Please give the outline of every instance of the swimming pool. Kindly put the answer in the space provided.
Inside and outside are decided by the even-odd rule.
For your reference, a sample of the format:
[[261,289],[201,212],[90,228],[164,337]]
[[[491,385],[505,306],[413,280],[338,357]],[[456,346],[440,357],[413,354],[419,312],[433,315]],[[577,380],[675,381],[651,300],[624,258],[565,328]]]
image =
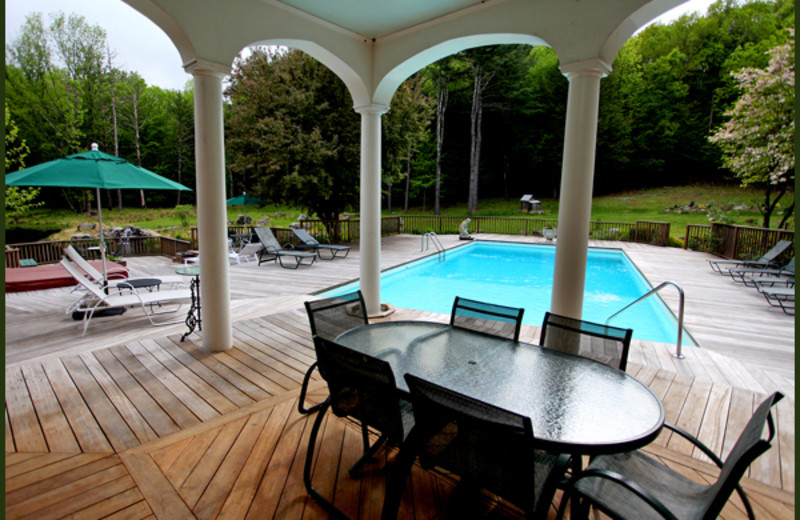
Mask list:
[[[550,308],[555,248],[551,246],[493,242],[476,242],[447,252],[444,260],[432,256],[384,272],[381,278],[381,300],[394,306],[450,314],[454,298],[458,296],[511,306],[525,308],[523,320],[525,324],[540,326],[545,312]],[[602,323],[610,316],[652,288],[622,250],[590,248],[588,254],[582,319]],[[658,295],[646,299],[614,319],[609,325],[633,328],[633,338],[669,343],[676,343],[677,319]],[[322,296],[333,296],[358,289],[358,281],[323,293]],[[682,344],[694,345],[690,335],[684,331]]]

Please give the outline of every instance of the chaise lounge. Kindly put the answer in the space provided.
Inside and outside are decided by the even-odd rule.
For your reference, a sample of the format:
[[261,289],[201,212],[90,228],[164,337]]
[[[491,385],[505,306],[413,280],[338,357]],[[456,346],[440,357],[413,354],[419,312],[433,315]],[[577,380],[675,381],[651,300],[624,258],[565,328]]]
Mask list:
[[793,243],[788,240],[781,240],[774,246],[757,260],[710,260],[708,261],[713,271],[726,275],[731,275],[732,270],[740,268],[777,268],[776,261]]
[[793,316],[794,315],[795,287],[765,287],[758,290],[764,295],[764,296],[769,304],[775,307],[780,307],[785,314]]
[[[309,261],[304,265],[312,265],[316,259],[316,254],[314,253],[293,250],[282,247],[270,229],[266,227],[258,227],[254,229],[263,247],[258,253],[258,265],[266,261],[277,261],[284,268],[296,269],[307,260]],[[283,258],[290,258],[294,260],[294,264],[284,265]]]
[[[346,258],[350,251],[350,246],[342,245],[336,245],[328,243],[322,243],[304,229],[292,229],[293,233],[302,243],[296,246],[299,249],[310,249],[316,252],[320,259],[328,260],[332,260],[337,257],[340,253],[345,253],[340,258]],[[326,257],[321,254],[323,250],[330,252],[330,256]]]
[[[109,280],[104,281],[102,273],[89,263],[72,245],[68,245],[64,250],[64,254],[79,268],[87,275],[88,279],[99,285],[107,284],[112,287],[127,287],[136,282],[140,278],[132,278],[125,276],[115,275],[109,272]],[[181,285],[186,281],[184,277],[175,275],[163,276],[162,275],[147,278],[155,278],[159,279],[162,285]],[[118,282],[110,278],[119,278]]]
[[795,272],[795,260],[793,257],[787,264],[777,269],[758,269],[754,268],[734,269],[730,269],[730,274],[734,281],[738,283],[743,283],[748,286],[756,286],[762,281],[768,278],[776,278],[786,280],[794,278]]
[[[83,275],[77,267],[65,257],[60,263],[87,292],[79,298],[77,302],[70,306],[70,310],[83,314],[83,331],[82,336],[86,334],[90,320],[96,312],[106,309],[140,306],[153,326],[157,326],[184,322],[183,318],[166,322],[155,322],[152,317],[160,314],[173,313],[179,311],[183,301],[191,299],[190,289],[181,289],[165,291],[138,291],[132,287],[120,287],[119,292],[105,293],[106,287],[101,287]],[[163,305],[177,303],[177,308],[157,312]]]

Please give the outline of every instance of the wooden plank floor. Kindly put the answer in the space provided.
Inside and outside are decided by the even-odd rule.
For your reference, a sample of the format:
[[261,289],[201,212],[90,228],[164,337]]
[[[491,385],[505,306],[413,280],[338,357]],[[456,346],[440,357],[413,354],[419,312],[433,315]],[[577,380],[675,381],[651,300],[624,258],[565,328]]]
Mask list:
[[[7,305],[7,335],[6,380],[6,518],[317,518],[325,515],[305,494],[301,476],[311,421],[295,411],[301,377],[314,357],[302,303],[317,286],[317,277],[329,285],[357,275],[357,265],[348,259],[340,264],[328,263],[312,276],[253,264],[231,267],[235,297],[234,349],[221,353],[204,353],[197,334],[180,343],[183,327],[143,328],[133,316],[92,323],[86,338],[75,339],[77,322],[40,315],[70,301],[68,291],[42,291],[45,295],[28,293]],[[650,386],[663,400],[668,419],[691,431],[724,457],[754,408],[773,385],[792,389],[777,410],[778,435],[771,449],[752,466],[744,483],[759,518],[794,519],[794,377],[772,371],[769,363],[751,364],[710,348],[692,349],[684,361],[671,359],[669,345],[635,341],[628,372]],[[351,479],[345,470],[358,455],[359,436],[349,423],[329,417],[325,423],[313,477],[319,488],[353,518],[375,518],[382,502],[386,463],[395,453],[383,451],[361,479]],[[401,511],[401,518],[460,518],[448,501],[454,486],[448,478],[415,468]],[[648,450],[671,467],[703,481],[713,480],[714,472],[705,459],[679,440],[663,434]],[[418,254],[419,237],[384,244],[384,261],[397,263]],[[516,518],[518,511],[490,497],[484,497],[477,518]],[[389,319],[446,319],[440,315],[401,309]],[[140,274],[164,272],[163,262],[141,262]],[[724,518],[744,517],[737,499],[730,500]],[[523,340],[536,341],[537,327],[523,327]],[[311,398],[323,398],[324,386],[315,379]],[[26,340],[26,329],[44,344]]]

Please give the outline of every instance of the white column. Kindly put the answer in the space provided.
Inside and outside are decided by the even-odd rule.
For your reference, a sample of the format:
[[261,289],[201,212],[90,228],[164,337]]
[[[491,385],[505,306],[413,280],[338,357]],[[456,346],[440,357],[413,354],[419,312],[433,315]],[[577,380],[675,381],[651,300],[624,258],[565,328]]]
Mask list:
[[381,231],[381,117],[389,108],[382,105],[369,105],[354,108],[361,116],[360,218],[360,288],[364,297],[368,315],[380,313]]
[[600,80],[612,69],[599,59],[560,67],[569,82],[558,220],[558,227],[551,307],[553,313],[581,319],[582,313],[591,212],[599,98]]
[[200,252],[200,277],[202,312],[202,344],[205,351],[212,352],[228,350],[233,346],[228,257],[227,252],[227,222],[226,206],[222,79],[230,70],[215,64],[195,62],[185,68],[194,76],[194,97],[196,164],[196,188],[199,244]]

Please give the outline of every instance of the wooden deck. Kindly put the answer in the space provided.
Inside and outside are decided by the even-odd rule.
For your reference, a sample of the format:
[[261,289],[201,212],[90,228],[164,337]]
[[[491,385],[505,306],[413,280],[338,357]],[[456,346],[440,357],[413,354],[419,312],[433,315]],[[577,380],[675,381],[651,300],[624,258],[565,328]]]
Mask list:
[[[314,518],[326,516],[306,496],[301,476],[311,421],[295,411],[301,377],[314,358],[303,303],[314,291],[358,277],[358,251],[347,258],[294,271],[254,263],[231,267],[235,346],[225,353],[205,353],[196,334],[181,343],[182,325],[155,328],[132,311],[121,317],[94,320],[85,339],[79,337],[81,325],[62,313],[73,296],[66,289],[6,295],[6,518]],[[793,320],[775,312],[744,289],[717,275],[706,276],[705,255],[668,249],[625,245],[625,249],[652,283],[674,278],[687,293],[687,327],[704,347],[684,349],[688,357],[678,362],[669,355],[675,346],[634,341],[628,371],[653,389],[664,403],[668,420],[688,429],[724,457],[763,394],[779,388],[788,396],[777,408],[778,434],[772,448],[752,466],[744,483],[759,518],[794,519],[794,395]],[[325,422],[314,472],[314,483],[352,518],[376,519],[382,502],[387,463],[396,453],[382,451],[360,479],[351,479],[345,470],[358,456],[360,437],[350,423],[330,417]],[[454,486],[447,477],[415,468],[401,511],[401,518],[461,518],[448,500]],[[707,461],[678,439],[663,435],[647,450],[685,474],[708,482],[715,474]],[[390,237],[383,243],[383,266],[394,265],[420,256],[419,237]],[[517,510],[485,495],[476,517],[517,518]],[[175,267],[160,259],[134,259],[130,264],[136,275],[168,273]],[[389,319],[443,319],[447,317],[402,308]],[[738,499],[733,498],[724,511],[724,518],[744,518]],[[522,340],[536,341],[538,327],[524,326]],[[311,398],[322,399],[325,387],[316,379]],[[448,247],[459,243],[443,236]]]

